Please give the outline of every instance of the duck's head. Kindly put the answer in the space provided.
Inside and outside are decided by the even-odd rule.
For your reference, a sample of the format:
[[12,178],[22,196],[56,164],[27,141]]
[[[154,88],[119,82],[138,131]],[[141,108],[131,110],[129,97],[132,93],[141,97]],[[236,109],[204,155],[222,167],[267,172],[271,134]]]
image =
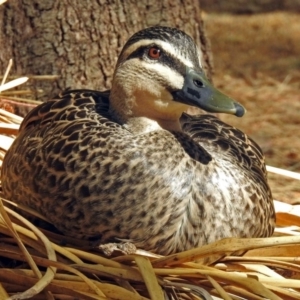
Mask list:
[[178,129],[180,116],[190,106],[194,106],[209,112],[229,113],[238,116],[242,116],[246,110],[242,106],[213,87],[205,76],[200,64],[200,53],[191,37],[178,29],[166,27],[157,26],[144,29],[134,34],[126,43],[118,59],[113,79],[110,100],[112,114],[122,123],[126,123],[133,118],[145,117],[156,122],[165,129]]

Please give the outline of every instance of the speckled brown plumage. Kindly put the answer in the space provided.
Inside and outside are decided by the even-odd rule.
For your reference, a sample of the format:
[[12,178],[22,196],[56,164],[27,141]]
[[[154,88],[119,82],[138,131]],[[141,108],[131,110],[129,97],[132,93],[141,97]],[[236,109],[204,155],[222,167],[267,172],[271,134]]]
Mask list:
[[114,116],[110,109],[109,92],[101,92],[89,90],[66,91],[56,98],[38,106],[29,113],[22,123],[19,135],[5,157],[2,169],[2,181],[3,191],[6,197],[35,209],[41,213],[65,234],[77,237],[96,238],[102,243],[121,240],[132,241],[136,246],[163,254],[167,254],[192,248],[226,237],[263,237],[272,235],[274,224],[274,211],[271,193],[267,181],[263,155],[258,145],[243,133],[210,115],[190,116],[184,113],[180,120],[182,131],[172,131],[161,129],[143,133],[136,133]]

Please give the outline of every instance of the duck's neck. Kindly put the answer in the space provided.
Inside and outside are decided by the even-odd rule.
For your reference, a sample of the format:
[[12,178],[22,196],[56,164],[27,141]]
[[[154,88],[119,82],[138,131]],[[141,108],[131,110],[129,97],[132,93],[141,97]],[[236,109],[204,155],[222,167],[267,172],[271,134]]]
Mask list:
[[179,118],[176,120],[158,120],[159,125],[164,129],[170,131],[182,131],[181,124],[180,126]]
[[[147,101],[147,94],[140,95],[132,94],[126,94],[127,90],[121,90],[120,86],[118,89],[112,89],[110,95],[110,112],[112,116],[117,122],[133,132],[141,134],[157,130],[181,131],[181,126],[179,121],[182,112],[179,110],[168,111],[168,107],[159,107],[159,112],[157,107],[152,106],[155,101],[158,107],[160,100],[152,100]],[[137,96],[145,101],[140,105],[141,101],[137,101]]]
[[111,108],[111,113],[114,118],[118,123],[123,125],[126,129],[133,133],[138,134],[142,134],[147,133],[158,130],[178,131],[182,131],[182,129],[179,120],[174,121],[166,120],[154,120],[150,118],[142,116],[134,117],[133,116],[129,117],[122,114],[121,115],[117,112],[112,109]]

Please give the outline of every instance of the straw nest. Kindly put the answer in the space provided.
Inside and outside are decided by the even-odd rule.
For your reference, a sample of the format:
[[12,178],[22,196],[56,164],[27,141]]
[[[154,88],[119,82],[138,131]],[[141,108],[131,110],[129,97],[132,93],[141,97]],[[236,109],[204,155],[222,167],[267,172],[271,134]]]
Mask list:
[[[133,254],[125,254],[115,252],[113,257],[106,258],[98,248],[91,248],[88,242],[69,238],[37,227],[10,208],[13,204],[8,200],[1,197],[0,204],[0,299],[100,299],[139,300],[182,299],[186,300],[205,299],[300,299],[300,205],[295,206],[275,201],[277,216],[277,226],[274,236],[270,238],[244,239],[231,238],[198,248],[164,257],[138,250]],[[7,150],[16,136],[22,118],[8,111],[0,109],[0,165]],[[0,87],[0,92],[26,81],[26,77],[9,82]],[[282,171],[284,176],[292,176],[295,180],[300,179],[300,174]],[[1,98],[13,100],[7,91]],[[18,91],[18,95],[27,94],[25,90]],[[6,102],[6,108],[10,108],[10,103]],[[268,167],[269,171],[279,171]],[[38,217],[36,212],[30,212]],[[25,207],[19,207],[27,211]]]

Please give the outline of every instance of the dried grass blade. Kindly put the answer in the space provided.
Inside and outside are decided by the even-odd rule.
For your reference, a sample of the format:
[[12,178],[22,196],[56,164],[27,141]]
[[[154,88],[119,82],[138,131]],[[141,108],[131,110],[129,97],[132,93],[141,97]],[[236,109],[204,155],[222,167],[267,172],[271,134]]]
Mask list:
[[232,238],[228,238],[215,242],[211,244],[179,253],[174,254],[161,258],[152,261],[153,266],[156,267],[168,266],[177,265],[190,261],[194,261],[200,258],[215,255],[219,255],[220,258],[230,254],[237,251],[244,251],[253,249],[258,248],[263,248],[273,246],[285,245],[290,244],[300,244],[300,236],[292,236],[290,237],[282,237],[260,238],[244,239]]
[[17,135],[19,130],[19,126],[20,125],[16,124],[0,123],[0,132],[3,134],[13,135]]
[[290,227],[278,228],[280,227],[275,228],[274,234],[276,234],[278,236],[299,236],[300,234],[300,227],[298,226],[288,226]]
[[[26,76],[30,79],[39,80],[54,80],[60,78],[60,76],[58,75],[28,75]],[[11,79],[19,78],[19,76],[17,75],[11,75],[7,77]],[[0,78],[3,78],[1,75]]]
[[[0,114],[0,121],[6,123],[15,123],[13,122],[4,116]],[[1,96],[0,99],[1,101]]]
[[280,279],[276,278],[272,278],[258,275],[259,281],[265,284],[270,284],[273,286],[281,287],[286,288],[292,288],[299,289],[300,287],[300,280],[296,279],[288,279],[284,278]]
[[[6,269],[0,269],[0,279],[5,285],[10,284],[11,288],[10,287],[11,292],[16,292],[16,290],[20,291],[22,289],[27,288],[35,284],[37,280],[33,275],[28,272],[30,270]],[[84,299],[88,300],[95,299],[108,299],[99,296],[95,294],[90,294],[91,290],[87,289],[85,282],[80,282],[81,286],[85,285],[83,290],[76,289],[72,285],[70,286],[68,281],[52,281],[46,289],[54,294],[64,294],[74,298],[72,299]]]
[[164,294],[162,289],[157,280],[157,278],[152,266],[148,258],[140,256],[136,256],[135,259],[137,265],[142,275],[147,288],[150,296],[152,300],[164,300]]
[[[280,276],[280,278],[284,278],[282,276],[270,269],[260,269],[260,267],[266,268],[264,267],[270,266],[284,269],[300,273],[300,268],[299,264],[282,261],[279,259],[283,259],[281,257],[277,257],[277,259],[273,258],[263,257],[244,257],[228,256],[221,260],[226,264],[227,262],[232,263],[232,262],[238,264],[245,265],[246,268],[255,268],[255,270],[267,275],[271,277],[273,276],[276,277]],[[258,263],[262,263],[259,266]],[[293,261],[295,261],[294,258]]]
[[300,226],[300,216],[294,215],[295,214],[285,213],[276,213],[276,224],[282,226]]
[[[175,290],[180,292],[183,291],[194,299],[199,299],[199,298],[207,300],[213,300],[212,296],[211,295],[208,291],[201,287],[195,284],[190,284],[183,282],[176,282],[169,280],[166,285],[164,281],[163,280],[164,286],[165,286],[170,289],[174,290],[174,297],[175,295],[176,299],[180,299],[182,298],[178,298],[176,293]],[[194,295],[196,295],[196,297],[194,298]]]
[[32,104],[32,108],[33,107],[42,103],[42,101],[29,99],[20,97],[4,95],[4,92],[3,94],[3,98],[6,100],[10,100],[16,102],[22,102],[27,104],[28,105]]
[[76,265],[72,265],[72,267],[85,272],[91,272],[97,275],[103,275],[112,278],[118,278],[135,281],[138,282],[144,282],[143,278],[139,272],[136,269],[128,267],[124,268],[118,268],[108,267],[98,264],[96,265],[83,263]]
[[300,216],[300,205],[293,205],[286,203],[280,201],[274,200],[274,204],[276,213],[286,213],[295,215]]
[[300,299],[300,294],[291,289],[286,289],[279,287],[271,285],[265,284],[266,288],[267,288],[274,291],[278,294],[279,294],[281,298],[286,300],[291,299]]
[[[229,283],[239,286],[240,286],[255,294],[260,295],[264,297],[268,299],[279,300],[282,298],[279,297],[274,293],[263,285],[261,281],[253,278],[252,277],[245,274],[235,274],[227,273],[228,280],[232,282]],[[227,280],[226,277],[222,280]]]
[[[231,273],[223,271],[217,270],[212,271],[210,270],[193,269],[183,268],[174,268],[170,269],[153,269],[157,275],[171,275],[175,276],[188,277],[203,278],[207,276],[210,276],[222,282],[235,285],[240,286],[256,294],[260,295],[269,299],[280,299],[272,292],[264,287],[262,283],[256,279],[252,278],[246,274],[237,272]],[[257,278],[259,276],[254,276]]]
[[90,290],[94,291],[100,298],[98,299],[102,299],[101,297],[105,298],[105,294],[100,290],[93,280],[92,280],[82,273],[76,269],[70,266],[56,261],[52,261],[47,259],[35,256],[32,256],[36,263],[40,265],[41,266],[47,267],[51,266],[61,270],[63,270],[76,275],[84,282],[89,286]]
[[12,122],[17,124],[21,124],[21,123],[23,120],[23,118],[19,116],[18,116],[15,114],[9,112],[2,109],[0,109],[0,114],[5,117]]
[[[21,294],[16,295],[11,297],[11,299],[26,299],[31,297],[39,293],[44,290],[47,285],[52,281],[56,272],[56,268],[49,267],[43,276],[38,269],[37,278],[39,278],[36,284],[26,291]],[[52,260],[56,260],[56,256],[55,252],[51,246],[50,242],[43,233],[27,220],[23,217],[17,213],[6,207],[5,206],[5,210],[13,216],[18,219],[34,233],[44,245],[49,259]],[[45,293],[47,294],[47,299],[55,299],[49,293]],[[37,268],[36,264],[33,265]],[[24,245],[25,250],[27,250]],[[15,229],[14,230],[16,233]]]
[[16,79],[15,79],[4,84],[0,86],[0,94],[3,91],[13,88],[22,84],[28,81],[29,78],[27,77],[21,77]]
[[74,268],[67,265],[65,265],[61,263],[49,261],[49,264],[56,267],[74,274],[78,276],[100,297],[106,298],[105,294],[100,290],[94,282],[82,273]]
[[300,180],[300,173],[294,172],[287,170],[270,166],[266,166],[268,172],[269,172],[284,176],[299,180]]
[[70,260],[71,261],[77,264],[79,264],[83,263],[81,259],[77,256],[73,254],[73,253],[69,251],[64,247],[62,247],[56,244],[52,243],[51,243],[54,250],[58,253],[59,253]]
[[[56,255],[51,243],[47,237],[35,226],[25,218],[14,211],[7,207],[5,207],[5,210],[11,214],[14,217],[18,219],[27,227],[31,230],[36,237],[37,240],[42,242],[46,250],[48,259],[51,260],[55,261],[56,259]],[[52,268],[52,269],[54,272],[55,273],[56,268]]]
[[260,248],[249,250],[245,255],[246,257],[250,256],[251,257],[269,256],[270,257],[292,257],[294,262],[296,262],[298,258],[299,256],[300,258],[300,248],[299,244],[293,245],[292,243],[291,245],[287,244],[288,245],[282,246],[282,245],[265,248]]
[[54,80],[60,78],[60,76],[58,75],[29,75],[27,76],[31,79],[38,80]]
[[[90,287],[79,277],[74,275],[57,273],[55,278],[49,286],[49,290],[54,293],[58,293],[60,287],[66,287],[71,290],[82,293],[89,293],[89,296],[93,296],[90,294],[91,290]],[[92,280],[92,282],[102,290],[109,299],[116,299],[125,300],[129,299],[134,300],[145,300],[149,299],[140,295],[135,291],[130,291],[116,285],[108,283],[103,283]],[[8,273],[12,273],[12,278],[15,277],[15,278],[20,277],[18,280],[24,283],[24,280],[29,281],[33,284],[34,275],[31,270],[17,269],[0,269],[0,280],[4,280]],[[71,294],[69,291],[69,295]]]
[[[9,59],[8,65],[6,69],[5,73],[2,79],[1,86],[1,88],[4,84],[7,78],[12,66],[13,62],[13,60],[11,59]],[[0,3],[0,5],[6,1],[1,0]]]
[[2,218],[3,222],[7,227],[16,241],[21,251],[25,257],[29,265],[37,277],[40,278],[42,276],[37,266],[30,255],[23,243],[19,237],[18,234],[10,220],[10,219],[7,214],[4,206],[3,205],[2,199],[0,199],[0,215]]
[[12,138],[7,136],[1,135],[0,136],[0,148],[4,150],[4,151],[8,151],[8,150],[13,142],[15,140]]
[[121,287],[137,295],[139,295],[138,293],[133,287],[128,280],[120,279],[115,279],[117,284]]
[[[5,91],[1,94],[4,95],[25,95],[29,94],[29,95],[33,94],[33,90],[29,89],[25,89],[27,90],[19,90],[9,91]],[[38,94],[45,92],[41,89],[35,89],[34,91],[35,95],[36,93],[40,93]]]
[[135,291],[135,292],[125,289],[124,288],[113,284],[105,283],[95,282],[96,285],[103,290],[109,299],[128,300],[128,299],[133,300],[149,300],[149,298],[146,298],[142,296]]
[[279,274],[265,265],[260,264],[262,265],[251,263],[241,263],[241,265],[245,267],[247,270],[254,271],[258,273],[262,274],[266,276],[279,279],[283,279],[284,277]]
[[3,287],[1,283],[0,284],[0,299],[5,299],[9,298],[9,297],[6,291]]
[[[104,297],[104,295],[90,279],[77,270],[64,264],[53,261],[48,260],[36,257],[31,257],[36,261],[43,266],[47,267],[51,266],[62,269],[75,274],[81,278],[91,289],[95,291],[95,293],[102,297]],[[38,238],[30,231],[21,226],[14,224],[14,228],[19,232],[21,232],[27,236],[28,236],[34,239]]]
[[116,262],[111,259],[106,258],[90,253],[78,249],[66,247],[64,248],[66,249],[77,256],[81,258],[97,264],[102,264],[100,265],[116,268],[124,268],[125,266],[118,262]]
[[210,276],[207,276],[207,278],[212,285],[216,290],[221,297],[225,300],[232,300],[232,299],[229,295],[221,286],[217,281]]
[[224,288],[227,292],[232,294],[233,295],[235,300],[245,299],[250,300],[262,300],[262,297],[261,297],[246,290],[242,288],[236,286],[228,285],[224,287]]
[[47,222],[49,221],[43,216],[36,211],[28,207],[21,204],[17,204],[17,203],[11,201],[4,198],[2,197],[4,196],[3,193],[0,192],[0,196],[3,202],[7,203],[11,206],[13,206],[17,208],[22,210],[31,215]]

